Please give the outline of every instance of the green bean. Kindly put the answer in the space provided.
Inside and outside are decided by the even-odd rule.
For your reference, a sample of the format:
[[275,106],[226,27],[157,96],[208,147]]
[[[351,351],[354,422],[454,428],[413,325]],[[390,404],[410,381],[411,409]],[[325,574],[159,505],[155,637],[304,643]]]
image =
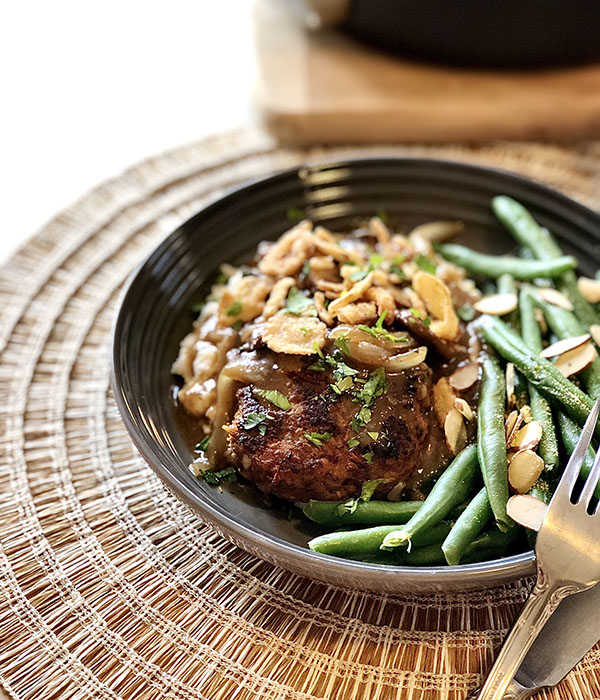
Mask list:
[[[563,405],[567,412],[579,425],[583,425],[593,406],[593,400],[583,392],[563,375],[547,360],[536,355],[525,347],[521,338],[507,327],[500,319],[482,315],[479,327],[481,333],[484,337],[502,357],[511,362],[526,376],[530,383],[540,390],[545,396]],[[600,438],[600,423],[596,428],[596,435]]]
[[[575,315],[574,313],[548,303],[536,295],[535,300],[536,305],[542,310],[549,326],[559,339],[565,339],[583,335],[586,331]],[[596,399],[600,397],[600,358],[596,357],[590,366],[584,370],[579,374],[587,391],[592,398]]]
[[542,277],[559,278],[565,271],[574,269],[577,265],[576,259],[571,256],[563,256],[550,260],[538,260],[528,261],[516,257],[491,255],[479,253],[467,247],[455,244],[440,243],[435,246],[435,251],[451,262],[464,268],[471,273],[492,278],[496,278],[506,273],[511,274],[515,279],[528,281]]
[[334,501],[322,501],[310,500],[303,508],[304,514],[311,520],[320,524],[333,526],[349,524],[378,525],[383,525],[387,524],[396,525],[408,522],[424,502],[418,501],[395,502],[374,500],[366,502],[359,501],[357,506],[353,513],[347,511],[340,513],[342,502]]
[[493,512],[488,497],[485,486],[472,500],[453,526],[449,534],[441,546],[446,560],[449,565],[457,565],[473,541],[493,516]]
[[[496,284],[498,294],[517,294],[518,292],[516,283],[514,278],[511,273],[506,273],[498,277]],[[509,324],[513,329],[518,330],[518,315],[516,310],[504,316],[505,322]]]
[[503,532],[513,524],[505,511],[509,495],[508,488],[504,417],[505,395],[505,382],[504,373],[497,358],[489,355],[483,362],[479,401],[477,413],[477,438],[478,458],[487,492],[497,525]]
[[[543,460],[547,471],[555,471],[558,467],[559,463],[558,442],[550,404],[546,398],[539,392],[535,386],[530,385],[529,394],[532,417],[542,425],[542,435],[538,449],[539,455]],[[519,296],[519,304],[521,323],[521,330],[523,341],[532,352],[538,354],[542,349],[542,334],[537,320],[535,316],[534,299],[529,289],[523,287]]]
[[[506,555],[510,547],[522,533],[521,527],[512,527],[506,532],[494,529],[479,535],[469,546],[461,559],[461,563],[471,563],[500,557]],[[433,566],[447,564],[444,553],[439,543],[427,546],[414,548],[409,552],[403,551],[401,555],[403,564],[417,566]]]
[[[559,411],[557,414],[557,420],[563,444],[567,452],[570,456],[574,451],[581,433],[580,428],[563,412]],[[592,467],[595,455],[593,448],[590,446],[586,452],[580,473],[583,478],[587,478]],[[600,499],[600,483],[595,490],[595,496]]]
[[[385,536],[394,531],[396,526],[388,525],[364,529],[330,533],[315,538],[308,543],[310,549],[318,553],[346,557],[361,556],[379,552]],[[441,543],[451,530],[450,522],[440,522],[435,525],[418,533],[415,537],[415,544],[421,546],[429,545],[435,543]]]
[[[562,257],[562,251],[550,233],[539,225],[523,205],[508,196],[497,196],[492,201],[492,207],[497,217],[515,238],[519,244],[529,247],[538,260],[549,261]],[[594,307],[585,300],[577,288],[577,279],[575,274],[571,269],[563,273],[558,283],[560,290],[567,295],[573,304],[576,315],[586,328],[600,322],[600,318]]]
[[456,506],[463,502],[471,491],[477,472],[477,450],[475,445],[471,445],[459,453],[438,479],[421,507],[408,523],[399,529],[395,529],[386,536],[382,544],[382,548],[388,548],[409,545],[414,537],[421,532],[432,527],[443,519]]

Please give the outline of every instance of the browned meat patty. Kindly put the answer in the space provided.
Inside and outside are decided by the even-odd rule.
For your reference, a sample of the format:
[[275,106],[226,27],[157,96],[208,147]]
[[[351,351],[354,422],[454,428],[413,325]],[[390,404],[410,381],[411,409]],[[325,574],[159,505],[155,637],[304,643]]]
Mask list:
[[[442,437],[431,407],[431,370],[423,365],[387,377],[387,390],[370,405],[371,415],[367,425],[358,426],[353,419],[362,406],[349,391],[337,396],[329,385],[333,382],[330,371],[319,372],[308,370],[309,360],[279,355],[271,371],[261,373],[258,389],[277,389],[288,397],[291,407],[285,412],[260,396],[255,385],[245,386],[237,391],[237,410],[231,423],[227,428],[229,447],[240,473],[264,491],[292,501],[305,501],[309,499],[340,500],[358,496],[365,481],[382,478],[386,480],[376,492],[383,496],[395,486],[426,467],[429,458],[439,464]],[[259,415],[263,417],[261,426],[250,427]],[[368,378],[369,372],[365,368],[358,377]]]

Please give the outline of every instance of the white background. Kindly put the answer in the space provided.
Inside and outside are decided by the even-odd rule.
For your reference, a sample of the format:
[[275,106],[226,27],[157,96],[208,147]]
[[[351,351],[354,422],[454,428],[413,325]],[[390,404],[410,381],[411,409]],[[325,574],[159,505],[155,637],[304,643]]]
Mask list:
[[148,156],[252,120],[251,97],[254,73],[250,0],[102,0],[8,0],[0,4],[0,84],[2,103],[0,110],[0,164],[2,215],[0,230],[0,261],[42,226],[44,222],[102,180]]

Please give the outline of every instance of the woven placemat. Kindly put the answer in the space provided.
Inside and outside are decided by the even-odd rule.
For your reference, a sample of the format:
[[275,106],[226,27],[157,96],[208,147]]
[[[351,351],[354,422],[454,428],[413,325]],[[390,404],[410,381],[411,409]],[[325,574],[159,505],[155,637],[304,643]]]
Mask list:
[[[459,700],[477,685],[528,592],[528,581],[486,592],[455,595],[388,596],[346,591],[303,579],[253,558],[216,535],[163,487],[134,449],[119,418],[109,387],[110,330],[121,288],[129,273],[165,235],[199,208],[236,182],[313,159],[375,154],[426,154],[497,165],[552,184],[591,206],[600,206],[600,145],[565,148],[536,144],[494,144],[483,147],[386,147],[285,150],[259,130],[244,130],[197,143],[146,161],[95,189],[51,222],[3,267],[0,277],[1,402],[0,525],[0,682],[11,696],[24,700],[153,699],[260,700],[359,699]],[[539,697],[588,700],[600,697],[600,649],[596,648],[559,687]]]

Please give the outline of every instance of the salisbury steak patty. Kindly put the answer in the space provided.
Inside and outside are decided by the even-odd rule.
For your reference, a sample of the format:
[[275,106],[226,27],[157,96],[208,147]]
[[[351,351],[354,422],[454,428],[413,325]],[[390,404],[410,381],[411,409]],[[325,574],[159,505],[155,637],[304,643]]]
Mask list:
[[[373,479],[385,479],[376,492],[382,496],[423,466],[437,428],[431,406],[431,370],[423,364],[396,374],[378,375],[380,394],[371,400],[360,394],[361,388],[374,386],[373,373],[365,369],[353,377],[354,387],[338,395],[331,387],[333,379],[330,371],[312,371],[308,359],[278,356],[272,370],[260,376],[260,386],[244,386],[237,391],[237,409],[230,425],[226,426],[230,451],[240,472],[262,490],[292,501],[305,501],[309,499],[341,500],[360,495],[362,484]],[[289,398],[290,408],[284,411],[260,395],[263,389],[276,389]],[[362,407],[369,409],[359,414]]]

